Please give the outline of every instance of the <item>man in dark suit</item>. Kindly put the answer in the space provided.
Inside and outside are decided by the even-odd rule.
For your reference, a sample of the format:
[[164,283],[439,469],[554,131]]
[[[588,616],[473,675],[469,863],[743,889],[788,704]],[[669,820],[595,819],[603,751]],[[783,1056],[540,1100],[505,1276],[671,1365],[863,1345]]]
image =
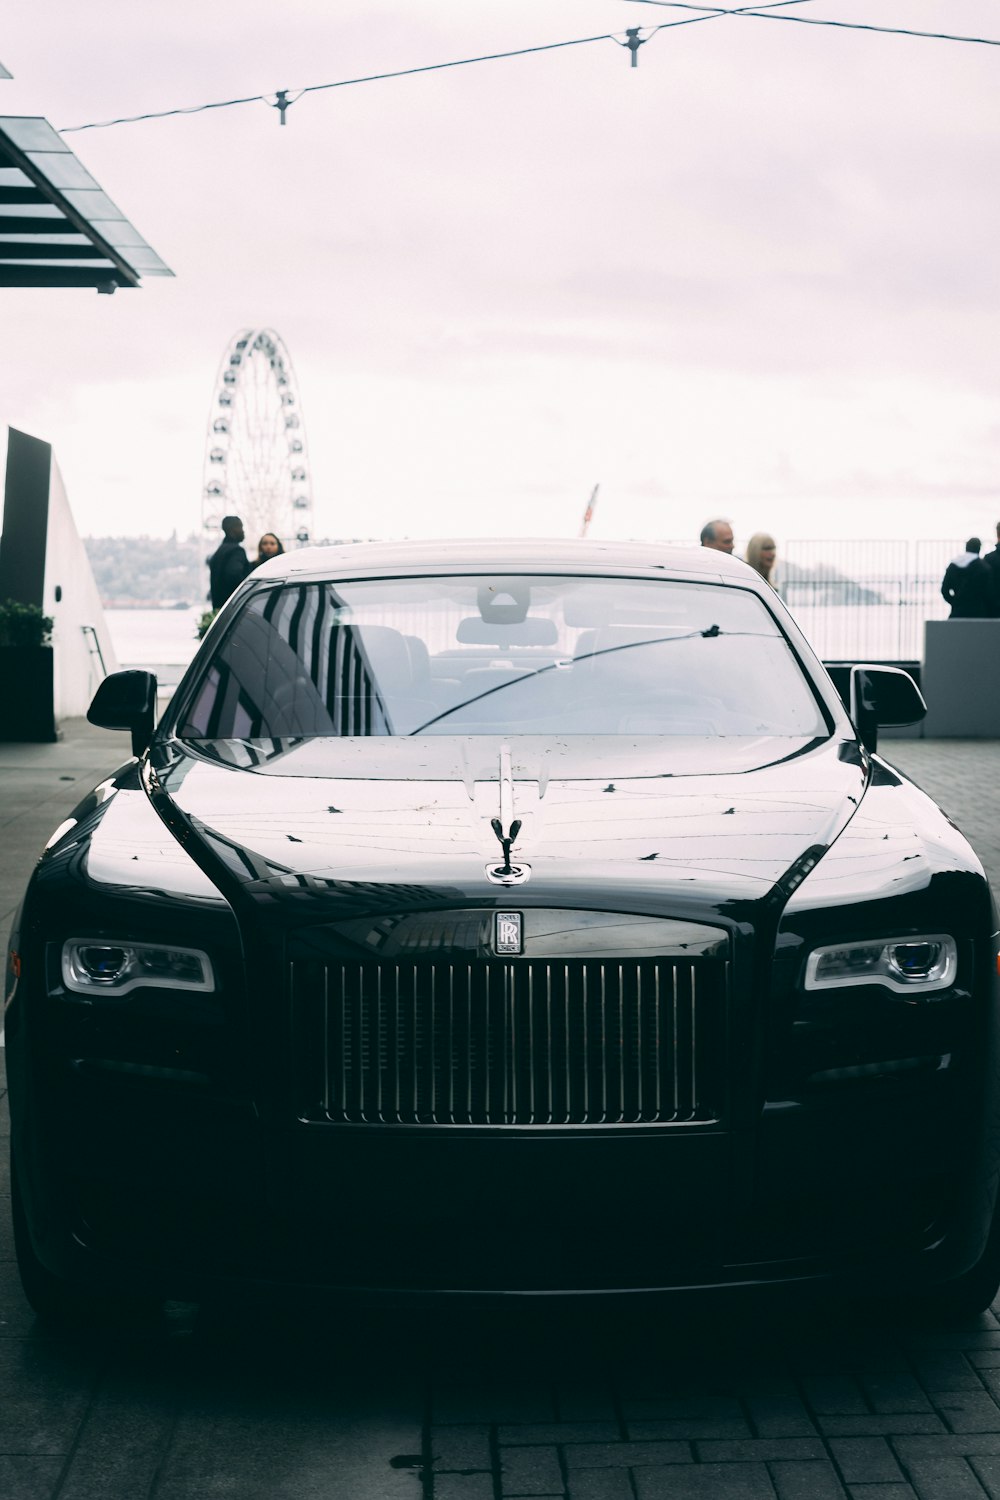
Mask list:
[[1000,618],[1000,521],[996,526],[997,547],[983,557],[972,561],[965,570],[965,575],[952,608],[951,618]]
[[250,570],[250,564],[242,547],[245,534],[242,520],[236,516],[227,516],[222,519],[223,541],[208,561],[210,573],[210,596],[212,608],[219,609],[248,574]]
[[981,551],[981,540],[977,537],[972,537],[967,542],[964,550],[948,564],[941,586],[941,594],[952,607],[952,613],[959,593],[966,579],[967,568],[978,559]]

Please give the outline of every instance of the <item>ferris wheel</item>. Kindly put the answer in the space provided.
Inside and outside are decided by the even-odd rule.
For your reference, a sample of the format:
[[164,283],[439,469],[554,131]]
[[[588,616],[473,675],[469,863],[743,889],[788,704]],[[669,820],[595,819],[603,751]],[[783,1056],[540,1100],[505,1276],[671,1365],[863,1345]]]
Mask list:
[[309,544],[312,532],[313,506],[304,423],[292,363],[281,338],[271,329],[243,329],[232,338],[223,355],[213,391],[206,442],[202,507],[203,539],[210,552],[219,544],[222,517],[230,513],[243,519],[249,553],[253,556],[259,536],[269,530],[280,537],[286,548]]

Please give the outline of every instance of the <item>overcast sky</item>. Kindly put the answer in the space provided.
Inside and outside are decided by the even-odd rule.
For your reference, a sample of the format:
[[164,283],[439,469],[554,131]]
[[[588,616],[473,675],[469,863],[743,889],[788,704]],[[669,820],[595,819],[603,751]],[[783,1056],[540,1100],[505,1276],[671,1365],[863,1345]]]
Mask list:
[[[302,96],[283,127],[264,103],[67,135],[69,145],[177,275],[108,297],[84,290],[0,290],[0,420],[53,441],[82,533],[186,533],[200,526],[204,438],[219,358],[237,328],[269,325],[281,333],[295,364],[308,434],[319,535],[576,534],[593,484],[602,486],[591,536],[690,538],[712,514],[731,517],[739,542],[760,528],[779,537],[989,535],[1000,514],[1000,49],[727,16],[658,32],[630,69],[628,52],[611,41]],[[539,44],[681,19],[683,13],[629,0],[249,0],[143,3],[132,0],[8,0],[0,14],[0,115],[44,115],[56,128]],[[788,13],[1000,38],[1000,0],[805,0]]]

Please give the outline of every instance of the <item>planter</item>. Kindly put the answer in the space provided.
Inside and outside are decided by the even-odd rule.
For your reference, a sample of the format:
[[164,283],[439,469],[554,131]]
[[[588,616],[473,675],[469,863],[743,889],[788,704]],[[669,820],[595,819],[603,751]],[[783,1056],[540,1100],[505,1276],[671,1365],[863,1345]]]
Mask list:
[[54,713],[53,670],[54,659],[52,646],[0,646],[0,742],[51,742],[58,739]]

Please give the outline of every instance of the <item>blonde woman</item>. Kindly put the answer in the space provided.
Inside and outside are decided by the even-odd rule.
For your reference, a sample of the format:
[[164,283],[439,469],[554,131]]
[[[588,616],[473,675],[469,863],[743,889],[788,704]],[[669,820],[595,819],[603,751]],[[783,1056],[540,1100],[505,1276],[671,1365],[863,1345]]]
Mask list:
[[774,587],[773,573],[776,555],[776,544],[774,538],[765,533],[756,533],[750,539],[745,550],[745,560],[766,581]]

